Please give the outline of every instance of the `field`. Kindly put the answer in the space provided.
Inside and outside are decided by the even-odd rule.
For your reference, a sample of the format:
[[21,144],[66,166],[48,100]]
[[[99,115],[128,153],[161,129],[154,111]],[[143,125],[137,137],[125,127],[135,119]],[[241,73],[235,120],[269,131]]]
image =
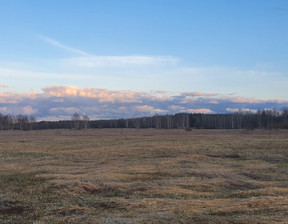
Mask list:
[[133,129],[96,129],[90,130],[6,131],[0,131],[0,223],[101,223],[109,224],[140,223],[276,223],[288,223],[288,131],[256,130],[252,131],[236,130],[195,130],[189,131],[177,130]]

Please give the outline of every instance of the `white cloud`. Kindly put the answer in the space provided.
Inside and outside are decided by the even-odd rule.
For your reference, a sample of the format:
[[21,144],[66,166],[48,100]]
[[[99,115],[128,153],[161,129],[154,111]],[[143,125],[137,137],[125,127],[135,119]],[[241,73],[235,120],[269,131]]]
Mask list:
[[[288,101],[268,100],[262,100],[253,98],[241,97],[237,97],[237,95],[222,95],[211,93],[183,93],[173,94],[166,91],[139,91],[113,90],[90,87],[82,88],[74,86],[50,86],[42,88],[42,92],[19,93],[11,92],[0,93],[0,113],[11,114],[16,115],[20,113],[28,115],[33,115],[37,118],[42,120],[57,119],[62,120],[66,118],[70,119],[71,115],[76,112],[80,114],[86,114],[92,119],[123,118],[145,116],[152,116],[156,114],[173,114],[181,112],[192,113],[222,113],[239,111],[239,107],[243,111],[257,111],[258,109],[273,108],[281,109],[286,105]],[[190,98],[193,98],[193,104],[192,102]]]
[[240,112],[244,112],[245,114],[245,112],[252,113],[257,113],[257,110],[246,108],[226,108],[226,111],[230,113]]
[[211,100],[213,101],[209,101],[209,103],[214,104],[219,104],[219,102],[215,100]]
[[150,112],[155,109],[151,106],[147,105],[141,105],[143,106],[138,106],[134,107],[135,110],[141,112]]
[[[45,79],[54,79],[54,80],[58,78],[59,79],[63,78],[63,76],[61,74],[45,72],[37,72],[29,70],[21,69],[16,69],[10,68],[0,67],[0,76],[4,78],[15,78],[18,80],[36,79],[42,79],[43,81],[43,77]],[[66,74],[67,78],[71,76],[70,75]],[[30,81],[31,84],[31,80]]]
[[23,113],[26,115],[32,115],[37,113],[39,111],[36,109],[34,109],[30,106],[26,106],[22,108]]
[[178,59],[173,57],[149,56],[91,56],[87,57],[81,57],[66,59],[62,59],[63,65],[69,66],[73,66],[92,68],[109,67],[107,68],[116,67],[125,67],[129,68],[129,66],[141,66],[154,65],[152,66],[161,65],[175,65],[178,61]]
[[65,50],[82,55],[81,57],[70,58],[66,59],[62,59],[61,62],[65,65],[71,66],[88,67],[116,67],[130,66],[149,65],[170,64],[175,65],[179,61],[176,57],[160,56],[143,56],[139,55],[117,56],[98,56],[84,52],[84,51],[65,45],[51,38],[41,35],[39,35],[43,40],[52,45]]
[[46,41],[48,43],[52,45],[68,51],[80,54],[84,56],[88,56],[89,54],[83,51],[79,50],[78,49],[67,46],[51,38],[41,35],[39,35],[39,37]]
[[179,112],[188,113],[205,113],[203,114],[210,113],[215,113],[215,112],[209,109],[205,108],[202,108],[198,109],[188,109],[182,110]]
[[18,105],[14,106],[13,104],[13,107],[9,106],[4,107],[0,107],[0,112],[2,112],[4,114],[11,114],[18,115],[16,114],[32,115],[37,114],[38,110],[36,109],[34,109],[30,106],[26,106],[22,107]]
[[169,110],[174,111],[172,112],[177,111],[181,111],[185,109],[186,108],[182,106],[172,105],[170,107],[169,105]]
[[79,113],[80,111],[80,109],[76,107],[59,107],[55,108],[51,108],[50,111],[52,114],[56,114],[63,113],[71,115],[75,113]]
[[[114,90],[110,90],[98,88],[90,88],[92,87],[83,88],[72,86],[50,86],[42,89],[43,92],[47,95],[57,97],[78,97],[89,98],[98,99],[100,103],[101,102],[108,102],[113,103],[117,102],[126,103],[140,103],[143,101],[139,98],[143,98],[145,96],[145,92],[136,91]],[[54,102],[56,102],[55,99]]]

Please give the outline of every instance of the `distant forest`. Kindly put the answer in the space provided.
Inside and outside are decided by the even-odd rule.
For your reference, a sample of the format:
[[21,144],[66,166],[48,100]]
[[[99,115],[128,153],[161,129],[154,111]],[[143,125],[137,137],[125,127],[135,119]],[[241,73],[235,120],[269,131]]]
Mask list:
[[33,130],[56,129],[77,129],[100,128],[145,128],[168,129],[187,129],[187,130],[195,128],[200,129],[288,129],[288,109],[284,109],[280,111],[276,110],[262,110],[255,113],[244,111],[240,111],[236,113],[218,114],[196,114],[180,113],[173,115],[157,115],[150,117],[131,118],[123,119],[91,120],[85,115],[81,117],[79,114],[75,113],[71,118],[71,120],[55,121],[41,121],[37,122],[35,118],[24,115],[19,115],[15,116],[9,115],[4,115],[0,113],[0,130]]

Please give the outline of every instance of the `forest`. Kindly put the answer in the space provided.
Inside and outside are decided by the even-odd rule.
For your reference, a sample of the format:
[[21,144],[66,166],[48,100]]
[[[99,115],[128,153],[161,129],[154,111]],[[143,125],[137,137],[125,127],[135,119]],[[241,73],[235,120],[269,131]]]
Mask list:
[[233,113],[222,114],[178,113],[174,115],[155,115],[151,117],[146,117],[119,119],[95,120],[90,120],[87,115],[80,116],[79,114],[75,113],[70,120],[52,121],[41,121],[37,122],[34,116],[29,117],[21,114],[16,116],[10,115],[4,115],[0,113],[0,130],[33,130],[56,129],[77,129],[100,128],[144,128],[167,129],[185,129],[187,130],[195,128],[200,129],[288,129],[288,110],[284,109],[280,111],[274,109],[272,110],[260,110],[256,113],[248,111],[241,111]]

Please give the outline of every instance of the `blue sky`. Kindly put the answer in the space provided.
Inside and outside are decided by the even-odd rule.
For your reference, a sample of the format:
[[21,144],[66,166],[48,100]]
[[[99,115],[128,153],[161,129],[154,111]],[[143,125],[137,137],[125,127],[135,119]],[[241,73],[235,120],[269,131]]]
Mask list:
[[[288,83],[288,2],[284,0],[243,0],[239,1],[223,0],[148,0],[144,1],[120,0],[101,1],[97,0],[74,1],[62,0],[54,1],[10,0],[0,2],[0,113],[28,113],[44,119],[48,117],[53,118],[69,116],[76,111],[87,113],[91,116],[106,117],[133,116],[157,113],[173,113],[183,111],[225,112],[238,109],[257,109],[286,106],[288,101],[287,89]],[[93,112],[89,105],[94,104],[103,106],[109,97],[113,99],[110,106],[115,109],[115,116],[99,110]],[[129,91],[143,100],[134,101],[130,106],[119,104]],[[197,98],[193,104],[181,105],[179,98],[187,98],[187,92]],[[150,99],[160,96],[170,100],[165,103],[158,101],[152,105]],[[137,108],[133,114],[127,112],[116,115],[120,108],[125,108],[131,112],[131,108]],[[60,92],[51,96],[47,89]],[[89,102],[80,110],[82,100]],[[53,104],[54,97],[58,97],[58,104]],[[104,92],[102,101],[100,95],[94,92]],[[40,106],[48,103],[48,96],[50,108]],[[238,104],[230,104],[236,100]],[[55,113],[61,109],[62,113]]]

